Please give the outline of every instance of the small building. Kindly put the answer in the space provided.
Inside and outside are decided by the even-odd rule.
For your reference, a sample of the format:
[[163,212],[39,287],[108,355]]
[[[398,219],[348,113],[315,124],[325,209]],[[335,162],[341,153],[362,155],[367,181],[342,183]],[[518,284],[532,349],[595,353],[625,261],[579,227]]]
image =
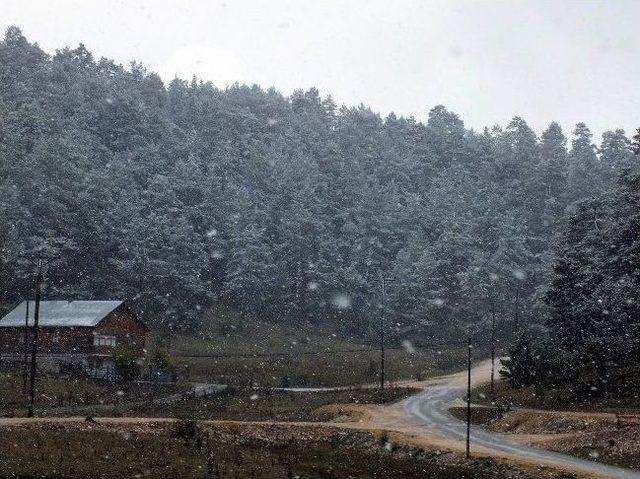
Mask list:
[[[149,329],[123,301],[41,301],[38,326],[38,369],[59,372],[67,368],[80,368],[90,376],[109,379],[115,377],[114,350],[119,346],[126,346],[141,358],[144,354],[145,340]],[[0,359],[7,361],[23,361],[25,348],[25,321],[28,321],[27,335],[27,347],[30,355],[35,305],[33,301],[29,301],[29,319],[26,319],[27,302],[23,302],[0,320]]]

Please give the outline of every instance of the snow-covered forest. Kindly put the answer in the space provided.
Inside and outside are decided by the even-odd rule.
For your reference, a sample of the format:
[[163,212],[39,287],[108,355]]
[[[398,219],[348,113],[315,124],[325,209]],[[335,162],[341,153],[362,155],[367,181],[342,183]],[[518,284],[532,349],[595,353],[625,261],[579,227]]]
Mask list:
[[606,395],[612,393],[614,371],[630,366],[637,367],[640,350],[640,304],[637,299],[640,288],[640,173],[636,167],[623,171],[614,187],[575,204],[564,223],[555,246],[551,277],[543,299],[550,307],[541,325],[536,324],[521,331],[510,351],[511,360],[506,360],[512,385],[519,386],[533,384],[541,388],[551,388],[560,383],[578,384],[584,380],[584,370],[593,372],[599,380],[589,394]]
[[200,313],[216,301],[225,301],[248,314],[284,323],[335,321],[342,333],[370,337],[376,334],[380,309],[380,276],[387,278],[387,313],[397,334],[445,339],[484,329],[494,311],[503,332],[510,333],[532,324],[549,325],[573,347],[605,346],[602,335],[633,339],[627,324],[637,323],[639,196],[639,176],[619,176],[634,164],[633,141],[621,130],[609,131],[597,140],[583,123],[566,133],[554,122],[538,137],[522,117],[484,131],[469,130],[458,116],[441,105],[430,109],[426,123],[393,115],[382,117],[365,106],[341,107],[314,89],[285,94],[241,84],[222,89],[199,79],[175,79],[165,86],[159,77],[136,62],[125,68],[105,58],[97,59],[82,46],[48,55],[12,27],[0,45],[0,294],[8,303],[21,300],[32,280],[33,265],[19,255],[39,249],[62,255],[47,271],[46,298],[118,298],[130,301],[153,327],[197,330]]

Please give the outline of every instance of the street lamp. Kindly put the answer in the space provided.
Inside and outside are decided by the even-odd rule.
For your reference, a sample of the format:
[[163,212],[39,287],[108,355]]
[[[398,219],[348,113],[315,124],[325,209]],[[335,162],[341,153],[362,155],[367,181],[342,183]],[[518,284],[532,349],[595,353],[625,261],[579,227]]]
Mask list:
[[381,366],[380,381],[380,390],[384,391],[385,373],[385,321],[386,299],[386,283],[394,281],[396,280],[393,278],[386,278],[380,270],[379,275],[381,286],[381,307],[380,330],[380,362]]

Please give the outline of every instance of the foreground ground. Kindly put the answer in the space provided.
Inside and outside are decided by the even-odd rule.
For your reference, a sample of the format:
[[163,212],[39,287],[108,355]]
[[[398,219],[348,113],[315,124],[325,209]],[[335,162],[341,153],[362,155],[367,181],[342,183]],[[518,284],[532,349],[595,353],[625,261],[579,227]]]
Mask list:
[[[474,435],[471,460],[464,459],[464,442],[448,432],[454,418],[448,418],[448,404],[425,404],[445,419],[444,425],[419,421],[407,414],[408,405],[443,386],[458,387],[463,375],[453,375],[435,381],[403,384],[404,387],[426,387],[424,393],[390,405],[365,403],[394,398],[373,398],[370,391],[348,392],[331,392],[333,399],[349,399],[346,403],[316,407],[317,402],[309,407],[318,422],[300,421],[294,415],[288,418],[294,422],[270,421],[237,422],[214,420],[194,422],[170,418],[38,418],[31,420],[6,418],[1,420],[0,458],[7,458],[0,471],[6,471],[5,477],[124,477],[236,477],[240,478],[267,477],[430,477],[434,478],[465,477],[527,478],[638,477],[638,473],[621,471],[623,475],[606,475],[605,469],[591,462],[583,463],[571,458],[559,460],[552,454],[531,457],[518,454],[518,447],[507,450],[493,449],[489,443],[482,446]],[[482,382],[488,370],[486,362],[474,370],[475,381]],[[271,409],[260,407],[253,412],[263,414]]]
[[0,443],[0,477],[120,478],[125,477],[182,478],[287,478],[300,477],[324,479],[335,478],[432,478],[436,479],[489,478],[512,478],[563,477],[548,470],[516,467],[487,458],[468,461],[447,450],[429,450],[399,444],[382,432],[356,431],[343,428],[302,424],[293,427],[276,424],[223,423],[195,425],[189,422],[118,422],[103,420],[98,423],[74,422],[5,426]]

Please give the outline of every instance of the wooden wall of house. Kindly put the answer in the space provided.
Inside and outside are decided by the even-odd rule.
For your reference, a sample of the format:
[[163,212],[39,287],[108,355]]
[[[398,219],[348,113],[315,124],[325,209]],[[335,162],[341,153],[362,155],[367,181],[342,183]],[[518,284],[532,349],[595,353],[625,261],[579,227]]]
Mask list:
[[[93,328],[87,327],[69,327],[65,328],[57,327],[41,327],[38,332],[38,352],[42,354],[89,354],[93,352],[93,336],[92,332]],[[24,328],[14,327],[0,327],[0,354],[23,354],[24,348]],[[29,351],[31,342],[31,331],[29,331]]]
[[[138,320],[132,312],[125,308],[121,308],[113,312],[97,324],[95,328],[97,334],[108,336],[115,336],[117,345],[123,345],[129,347],[140,356],[144,355],[145,339],[148,329]],[[113,351],[114,348],[109,346],[95,346],[94,352],[107,354]]]
[[[94,327],[40,327],[38,335],[38,353],[43,354],[100,354],[111,355],[116,347],[122,345],[132,348],[138,356],[143,356],[145,345],[145,337],[148,331],[144,324],[137,320],[134,314],[126,308],[119,308],[111,313]],[[24,328],[16,327],[0,327],[0,354],[23,354],[24,348]],[[94,346],[94,334],[106,336],[115,336],[117,346]]]

